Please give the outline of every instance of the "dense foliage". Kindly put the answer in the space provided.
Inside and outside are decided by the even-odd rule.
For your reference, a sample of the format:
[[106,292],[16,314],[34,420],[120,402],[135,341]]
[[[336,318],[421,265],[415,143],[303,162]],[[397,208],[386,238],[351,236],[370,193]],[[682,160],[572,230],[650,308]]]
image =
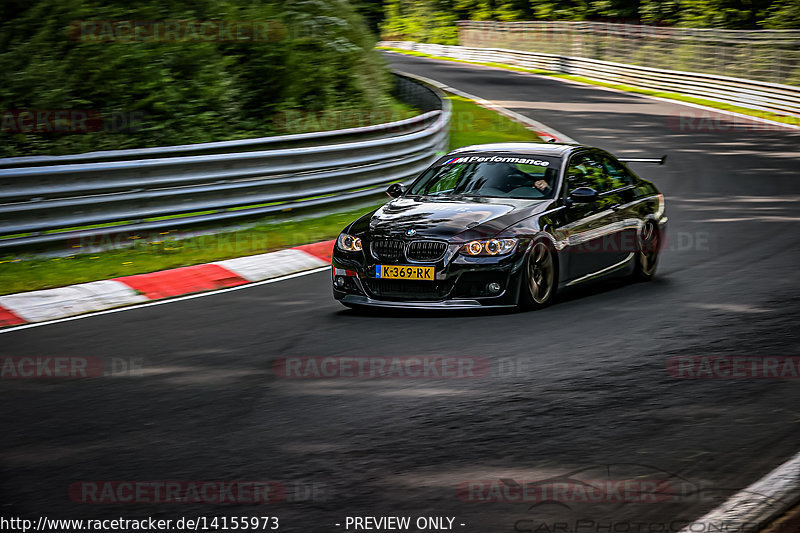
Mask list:
[[[373,49],[374,38],[353,5],[345,1],[317,0],[121,0],[5,0],[0,3],[0,110],[96,110],[104,116],[124,117],[116,132],[100,131],[86,134],[14,131],[13,124],[0,132],[0,156],[46,153],[69,153],[101,149],[166,145],[258,136],[276,132],[273,118],[288,111],[385,110],[395,105],[389,96],[390,78],[380,57]],[[271,21],[269,40],[236,42],[217,40],[206,42],[88,42],[68,32],[74,21],[120,20]],[[131,128],[123,122],[132,115],[143,118]]]
[[598,20],[693,27],[708,27],[734,29],[800,29],[800,0],[511,0],[385,0],[385,18],[380,26],[382,35],[388,39],[406,39],[445,44],[456,44],[457,32],[453,26],[456,20],[491,20],[504,21],[527,20]]

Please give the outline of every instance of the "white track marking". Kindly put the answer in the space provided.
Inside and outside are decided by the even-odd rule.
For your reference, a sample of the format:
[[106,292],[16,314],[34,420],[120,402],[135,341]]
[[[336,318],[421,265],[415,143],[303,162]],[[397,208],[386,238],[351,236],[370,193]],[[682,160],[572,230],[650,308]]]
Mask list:
[[505,116],[514,121],[521,123],[538,132],[545,133],[560,142],[573,143],[577,143],[577,141],[566,135],[540,122],[508,109],[485,99],[446,85],[433,79],[393,69],[400,74],[417,79],[437,87],[443,90],[474,101],[483,107],[487,108]]
[[[383,52],[409,57],[416,57],[425,60],[447,63],[459,63],[477,68],[496,70],[525,77],[542,77],[553,80],[622,94],[644,98],[671,104],[695,108],[760,123],[767,124],[791,130],[800,130],[800,125],[785,123],[735,112],[683,101],[628,91],[559,77],[514,70],[468,62],[463,60],[455,61],[449,61],[445,59],[437,59],[410,55],[399,52],[384,50]],[[455,89],[449,88],[445,90],[457,93]],[[464,96],[474,99],[481,100],[476,97]],[[568,143],[577,141],[564,141]],[[548,133],[544,128],[543,132]],[[444,87],[448,87],[440,83]]]
[[[115,309],[123,306],[153,301],[125,283],[124,280],[104,280],[50,289],[0,296],[0,308],[5,308],[29,323],[50,321],[76,315],[110,309]],[[328,262],[299,249],[287,249],[279,251],[236,258],[212,263],[249,282],[262,281],[325,266]]]
[[0,334],[3,334],[25,329],[59,323],[82,319],[96,316],[132,310],[153,306],[166,304],[224,293],[282,281],[302,276],[330,270],[331,266],[325,266],[320,268],[295,273],[277,278],[270,279],[227,288],[198,293],[191,294],[168,299],[149,301],[145,303],[129,306],[110,309],[46,321],[27,324],[0,329]]

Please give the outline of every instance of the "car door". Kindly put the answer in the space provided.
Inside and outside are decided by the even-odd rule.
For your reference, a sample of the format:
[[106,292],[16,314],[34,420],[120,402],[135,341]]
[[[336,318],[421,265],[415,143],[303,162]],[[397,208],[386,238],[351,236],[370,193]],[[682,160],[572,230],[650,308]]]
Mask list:
[[634,176],[629,169],[610,154],[600,151],[598,155],[599,159],[606,171],[608,182],[612,190],[604,194],[613,195],[618,204],[615,208],[617,221],[619,226],[618,251],[615,258],[617,262],[624,260],[637,250],[638,231],[641,224],[641,216],[639,208],[635,202],[636,193]]
[[[569,160],[565,173],[564,202],[566,206],[564,217],[566,222],[560,229],[562,240],[566,240],[567,273],[569,280],[574,282],[601,272],[619,262],[620,252],[618,245],[620,225],[615,209],[620,205],[620,198],[616,193],[598,153],[586,151],[575,154]],[[587,203],[577,203],[569,200],[570,192],[580,187],[590,187],[599,193],[597,200]]]

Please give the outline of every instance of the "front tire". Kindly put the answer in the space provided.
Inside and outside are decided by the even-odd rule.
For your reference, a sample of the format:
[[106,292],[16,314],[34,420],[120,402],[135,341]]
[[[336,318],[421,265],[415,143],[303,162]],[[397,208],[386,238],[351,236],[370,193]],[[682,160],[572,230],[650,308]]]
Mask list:
[[520,307],[524,309],[534,309],[546,307],[551,304],[555,296],[557,284],[557,264],[554,250],[544,241],[536,241],[533,246],[527,258],[522,276],[522,281],[520,289]]
[[660,234],[655,222],[648,220],[642,227],[639,235],[638,250],[636,254],[635,266],[633,275],[634,279],[641,281],[649,281],[654,277],[656,270],[661,243]]

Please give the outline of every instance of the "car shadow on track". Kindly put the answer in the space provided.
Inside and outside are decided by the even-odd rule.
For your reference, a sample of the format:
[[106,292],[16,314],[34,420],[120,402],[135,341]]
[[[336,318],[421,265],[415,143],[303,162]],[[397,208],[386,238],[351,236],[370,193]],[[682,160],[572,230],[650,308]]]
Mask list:
[[[414,309],[370,307],[349,309],[343,308],[335,314],[344,317],[416,318],[426,317],[435,318],[452,317],[452,318],[533,313],[545,313],[549,310],[571,302],[584,300],[591,301],[592,296],[596,298],[606,294],[612,294],[627,287],[636,287],[657,292],[668,287],[670,283],[669,277],[657,277],[647,282],[636,282],[626,278],[603,280],[580,286],[560,289],[553,303],[544,309],[530,310],[511,307],[507,308],[444,309]],[[638,294],[635,298],[641,298],[642,294]]]

